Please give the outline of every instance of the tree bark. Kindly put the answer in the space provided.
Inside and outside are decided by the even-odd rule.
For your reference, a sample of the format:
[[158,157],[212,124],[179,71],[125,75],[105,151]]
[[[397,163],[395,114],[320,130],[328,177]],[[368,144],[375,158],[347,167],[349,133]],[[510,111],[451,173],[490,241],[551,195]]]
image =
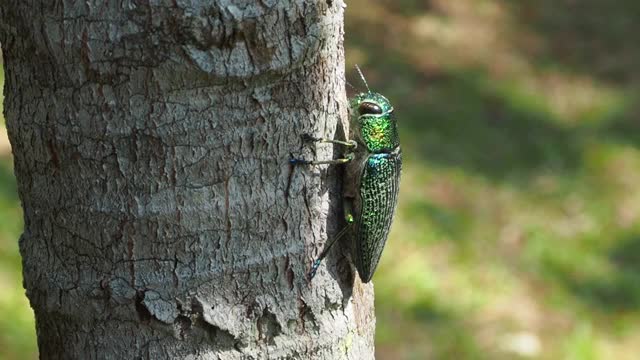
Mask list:
[[44,359],[266,359],[284,358],[373,359],[373,288],[360,283],[340,250],[335,250],[312,283],[304,276],[328,237],[340,230],[340,172],[323,167],[318,169],[292,168],[288,162],[289,154],[331,158],[333,148],[318,146],[315,152],[299,140],[302,133],[331,137],[347,115],[343,68],[343,1],[144,0],[5,0],[0,10],[0,34],[6,69],[5,113],[26,225],[20,242],[26,291],[36,316],[40,356]]

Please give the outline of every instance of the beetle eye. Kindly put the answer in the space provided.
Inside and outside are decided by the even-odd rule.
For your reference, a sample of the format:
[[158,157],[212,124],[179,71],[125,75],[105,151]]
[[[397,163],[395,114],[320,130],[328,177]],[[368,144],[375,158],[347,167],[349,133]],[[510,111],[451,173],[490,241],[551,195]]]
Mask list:
[[370,114],[382,114],[382,110],[377,104],[369,102],[363,102],[359,105],[358,109],[358,113],[361,115]]

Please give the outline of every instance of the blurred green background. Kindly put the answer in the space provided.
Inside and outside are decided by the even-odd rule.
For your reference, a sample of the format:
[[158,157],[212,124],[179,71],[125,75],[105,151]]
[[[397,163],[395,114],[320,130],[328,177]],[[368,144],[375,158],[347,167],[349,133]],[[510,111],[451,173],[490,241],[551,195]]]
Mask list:
[[[358,63],[364,70],[372,88],[386,95],[394,103],[402,132],[405,167],[399,211],[388,246],[376,276],[377,358],[385,359],[637,359],[640,352],[640,188],[640,126],[638,96],[640,81],[640,47],[635,36],[640,30],[640,2],[589,0],[348,0],[346,23],[346,49],[350,83],[359,83],[352,64]],[[37,354],[32,313],[23,295],[17,241],[21,228],[21,214],[4,130],[0,130],[0,314],[0,353],[8,359],[34,358]]]
[[[13,167],[10,146],[6,134],[3,114],[0,110],[0,315],[0,359],[37,359],[37,351],[34,317],[22,286],[21,261],[18,249],[18,239],[22,231],[23,225],[22,213],[15,180],[13,173]],[[0,90],[4,84],[4,73],[2,67],[2,59],[0,56]],[[0,93],[0,109],[2,111],[3,98],[3,93]]]

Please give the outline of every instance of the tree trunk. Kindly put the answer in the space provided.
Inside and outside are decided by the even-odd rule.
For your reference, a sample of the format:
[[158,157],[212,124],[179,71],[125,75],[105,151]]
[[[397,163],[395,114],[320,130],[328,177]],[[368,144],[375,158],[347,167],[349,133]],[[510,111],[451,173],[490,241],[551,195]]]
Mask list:
[[[312,283],[304,275],[327,239],[341,227],[339,171],[328,169],[291,168],[288,154],[312,156],[313,150],[299,140],[302,133],[331,137],[347,115],[343,69],[343,1],[143,0],[5,0],[0,10],[0,35],[5,59],[6,81],[5,113],[26,224],[20,242],[27,293],[36,316],[40,356],[45,359],[249,359],[284,358],[373,359],[373,288],[358,281],[338,246]],[[331,158],[333,148],[319,145],[314,155]]]

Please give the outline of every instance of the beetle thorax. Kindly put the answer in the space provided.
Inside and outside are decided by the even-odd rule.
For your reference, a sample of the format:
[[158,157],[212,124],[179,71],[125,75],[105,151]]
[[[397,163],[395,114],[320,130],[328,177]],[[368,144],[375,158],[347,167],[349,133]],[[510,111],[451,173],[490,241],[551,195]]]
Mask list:
[[391,151],[399,145],[396,125],[390,113],[378,116],[364,116],[360,118],[360,133],[363,141],[370,152],[374,153],[387,152]]
[[399,146],[399,142],[396,124],[393,114],[393,108],[387,99],[383,96],[374,92],[362,93],[353,98],[351,102],[351,108],[356,121],[355,125],[358,129],[358,135],[361,141],[367,148],[369,152],[376,153],[388,152],[392,151]]

